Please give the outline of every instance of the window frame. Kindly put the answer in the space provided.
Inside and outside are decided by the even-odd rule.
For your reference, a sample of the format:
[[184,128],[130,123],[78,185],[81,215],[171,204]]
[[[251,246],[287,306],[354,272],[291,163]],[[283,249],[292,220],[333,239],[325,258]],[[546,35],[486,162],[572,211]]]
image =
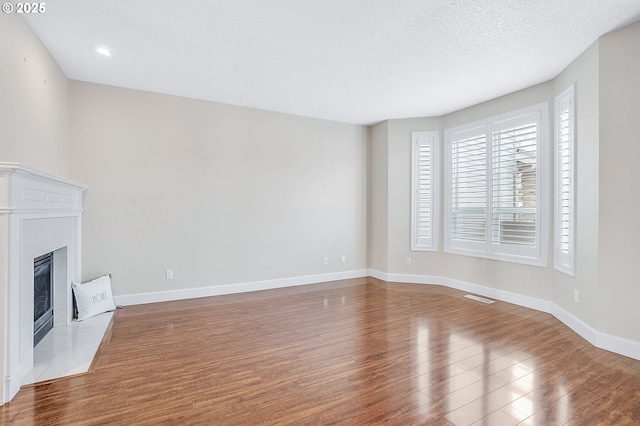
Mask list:
[[[445,174],[444,245],[444,252],[449,253],[547,267],[549,221],[548,217],[549,201],[549,161],[548,154],[549,132],[549,120],[548,101],[473,122],[445,129],[445,147],[444,160]],[[534,246],[522,246],[506,243],[494,243],[492,238],[493,198],[493,154],[494,134],[501,129],[525,122],[530,122],[535,118],[536,128],[536,198],[535,217],[536,229]],[[484,241],[471,241],[452,238],[453,226],[452,222],[453,212],[453,155],[452,150],[453,144],[474,137],[478,138],[485,134],[485,167],[484,172],[486,189],[484,193],[485,208]]]
[[[439,151],[440,139],[440,131],[416,131],[411,133],[411,246],[411,251],[437,251],[439,244],[439,227],[440,193]],[[429,238],[421,238],[419,235],[420,207],[419,203],[420,195],[420,184],[419,180],[420,170],[420,145],[429,145],[429,170],[430,178],[429,191],[430,209]]]
[[[554,269],[571,276],[575,276],[575,189],[576,185],[575,160],[576,139],[575,134],[575,85],[574,83],[554,98],[554,234]],[[566,157],[570,182],[567,186],[563,183],[560,169],[562,165],[562,158],[560,151],[565,150],[562,145],[560,126],[565,110],[568,116],[567,136],[568,138],[566,150],[568,151]],[[563,235],[563,216],[562,207],[563,187],[566,187],[568,224],[567,236]],[[562,249],[563,237],[568,246],[566,250]]]

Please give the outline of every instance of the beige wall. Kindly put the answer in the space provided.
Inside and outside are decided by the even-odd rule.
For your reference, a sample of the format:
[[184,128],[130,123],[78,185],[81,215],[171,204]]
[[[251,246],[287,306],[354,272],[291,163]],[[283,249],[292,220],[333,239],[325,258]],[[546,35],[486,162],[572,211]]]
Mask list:
[[49,53],[24,21],[15,14],[0,13],[0,28],[2,33],[0,43],[0,162],[18,162],[63,177],[67,177],[68,148],[67,79]]
[[600,327],[602,331],[635,340],[640,342],[640,273],[638,267],[640,256],[640,223],[638,219],[640,209],[640,22],[602,37],[600,41],[600,103],[599,198],[599,283]]
[[[442,118],[412,118],[414,119],[389,120],[388,169],[388,200],[389,256],[388,260],[389,272],[400,273],[417,273],[429,275],[428,271],[434,272],[442,260],[442,251],[434,252],[411,252],[410,226],[411,216],[411,133],[415,131],[423,131],[440,130],[442,125]],[[406,258],[412,258],[412,265],[408,267],[405,263]],[[442,238],[439,238],[440,247],[443,247]]]
[[[548,180],[549,201],[546,215],[549,221],[547,267],[539,267],[472,257],[449,254],[444,255],[439,275],[488,287],[546,300],[552,300],[552,276],[551,272],[553,263],[552,244],[552,179]],[[552,83],[541,84],[447,115],[443,117],[443,129],[450,128],[544,102],[549,102],[549,147],[552,146],[551,128],[552,124]],[[548,148],[548,159],[551,163],[552,150]]]
[[[358,126],[132,90],[71,81],[69,85],[70,135],[70,178],[88,185],[83,222],[83,279],[109,272],[113,274],[114,292],[119,295],[209,286],[364,269],[366,264],[366,128]],[[165,269],[173,269],[175,279],[165,280]],[[322,264],[324,256],[329,257],[329,265]]]
[[[551,300],[551,276],[552,254],[550,249],[552,244],[550,226],[548,236],[548,267],[539,267],[450,254],[445,255],[442,266],[442,271],[440,275],[497,289],[546,300]],[[544,83],[447,115],[443,119],[443,124],[445,129],[548,101],[551,97],[552,87],[550,83]],[[552,217],[551,201],[546,213],[548,218]],[[549,156],[549,162],[551,157],[551,150],[548,150]],[[551,191],[551,178],[548,187]],[[550,113],[553,105],[549,105]]]
[[[554,97],[575,83],[575,167],[576,171],[575,214],[575,277],[553,270],[553,302],[557,305],[596,328],[598,327],[598,247],[599,225],[599,163],[598,159],[599,143],[599,42],[596,42],[582,54],[553,81]],[[574,302],[574,289],[579,291],[579,303]]]
[[[440,146],[444,147],[444,129],[485,118],[549,100],[552,86],[550,82],[530,88],[441,117],[415,119],[389,120],[388,191],[388,226],[389,230],[388,243],[388,269],[382,272],[402,274],[437,276],[459,280],[547,300],[551,300],[551,274],[549,269],[458,255],[447,254],[443,253],[444,223],[442,212],[445,197],[441,196],[439,252],[410,251],[410,187],[411,165],[411,132],[423,130],[441,130]],[[443,179],[445,169],[441,166],[441,194],[444,194]],[[412,266],[406,266],[404,260],[411,256]],[[444,151],[442,148],[440,154],[442,160]]]
[[369,268],[382,271],[387,271],[388,263],[388,205],[389,201],[388,194],[388,122],[385,121],[369,128],[368,159],[368,206],[367,213],[368,217],[367,230],[367,264]]
[[[387,150],[386,168],[380,161],[384,161],[381,154],[370,172],[377,188],[382,188],[388,203],[370,203],[369,217],[377,217],[387,231],[387,241],[381,241],[381,232],[376,240],[386,251],[377,251],[378,260],[369,262],[370,267],[387,273],[445,277],[549,301],[596,330],[640,342],[640,310],[636,307],[640,296],[640,274],[635,266],[639,255],[640,223],[636,218],[640,208],[640,196],[636,186],[640,179],[640,145],[637,137],[640,133],[640,56],[637,48],[640,44],[640,22],[600,38],[552,81],[437,118],[390,120],[387,124],[385,142],[383,129],[377,129],[377,138],[371,144]],[[572,84],[576,84],[576,277],[571,277],[553,269],[553,198],[546,213],[549,222],[547,267],[537,267],[443,253],[443,220],[440,224],[440,250],[436,252],[410,252],[410,135],[411,131],[445,129],[542,102],[549,102],[549,159],[551,168],[553,156],[553,98]],[[553,194],[552,168],[549,172],[549,196]],[[573,302],[574,290],[579,291],[579,303]],[[406,257],[412,257],[412,266],[403,264]],[[387,269],[378,268],[386,263]],[[386,260],[379,259],[385,253]]]
[[[67,79],[37,37],[18,15],[0,13],[0,162],[17,162],[67,178],[68,150]],[[8,281],[19,275],[15,268],[10,270],[8,249],[19,245],[15,241],[7,242],[9,228],[18,223],[8,214],[0,214],[0,271],[2,287],[0,291],[0,304],[2,312],[0,316],[0,363],[3,373],[3,389],[0,393],[0,404],[17,388],[12,383],[20,382],[19,365],[15,360],[20,351],[14,349],[16,327],[9,333],[9,316],[7,309],[10,300],[21,300],[8,294]],[[4,193],[7,188],[2,187],[0,191]]]
[[[0,161],[20,162],[89,185],[85,198],[83,269],[85,279],[107,272],[114,274],[114,291],[120,295],[372,268],[383,272],[448,277],[550,301],[600,331],[640,342],[639,279],[635,265],[639,252],[640,225],[636,218],[640,205],[636,182],[640,182],[638,135],[640,131],[640,56],[640,27],[638,23],[602,37],[552,81],[441,117],[385,121],[369,128],[79,82],[69,82],[29,27],[16,15],[0,14],[0,76]],[[420,130],[440,130],[548,100],[551,125],[553,116],[553,97],[575,81],[576,85],[577,234],[575,279],[553,270],[552,232],[550,228],[548,266],[543,268],[442,253],[443,221],[440,225],[440,251],[436,252],[410,252],[410,132]],[[174,269],[175,279],[165,281],[164,270]],[[580,291],[580,304],[573,303],[573,290]],[[409,268],[403,262],[407,256],[414,261]],[[329,265],[322,265],[322,257],[329,256]],[[552,202],[547,213],[552,218]]]

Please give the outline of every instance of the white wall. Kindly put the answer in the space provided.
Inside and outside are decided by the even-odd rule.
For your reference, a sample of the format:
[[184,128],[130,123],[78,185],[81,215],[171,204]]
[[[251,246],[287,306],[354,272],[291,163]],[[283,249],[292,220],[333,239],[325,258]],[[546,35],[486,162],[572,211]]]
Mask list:
[[2,33],[0,42],[0,162],[18,162],[63,177],[67,177],[68,147],[67,81],[61,70],[37,37],[18,15],[0,13],[0,28]]
[[[70,177],[89,186],[85,199],[83,223],[83,277],[87,279],[109,272],[113,275],[114,294],[120,295],[221,285],[365,269],[366,262],[366,128],[358,126],[107,86],[71,81],[69,85],[70,135]],[[165,269],[173,269],[174,280],[165,280]],[[329,265],[322,264],[324,256],[329,257]]]

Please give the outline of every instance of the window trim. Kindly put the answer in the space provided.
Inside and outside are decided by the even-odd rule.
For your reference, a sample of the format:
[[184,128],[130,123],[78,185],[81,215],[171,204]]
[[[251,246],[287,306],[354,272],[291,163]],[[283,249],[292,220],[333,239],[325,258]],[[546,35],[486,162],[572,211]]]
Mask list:
[[[439,244],[440,179],[439,160],[440,131],[417,131],[411,133],[411,251],[437,251]],[[430,145],[430,197],[431,204],[430,209],[430,237],[428,242],[424,243],[420,242],[418,236],[418,223],[419,219],[418,204],[418,198],[419,186],[418,182],[419,166],[419,148],[421,144],[426,144]]]
[[[575,163],[575,151],[576,147],[575,130],[575,85],[574,83],[554,98],[554,223],[554,269],[571,276],[575,276],[575,188],[576,184]],[[571,182],[568,186],[569,215],[568,222],[568,230],[569,236],[567,253],[561,249],[562,230],[562,203],[561,199],[563,191],[559,167],[561,158],[559,152],[562,143],[560,138],[559,129],[561,119],[561,113],[564,109],[568,111],[569,130],[568,152],[568,163]],[[568,103],[567,107],[563,109],[563,103]]]
[[[473,122],[445,129],[445,142],[444,165],[445,169],[444,250],[447,253],[546,267],[548,254],[549,210],[549,159],[548,155],[549,133],[549,118],[548,101]],[[492,144],[494,131],[511,121],[516,121],[529,115],[537,115],[537,121],[536,166],[537,196],[536,211],[536,222],[538,226],[536,234],[536,245],[529,250],[522,250],[514,245],[492,243],[491,233],[492,187]],[[452,236],[452,144],[453,140],[461,140],[460,135],[470,136],[481,134],[482,131],[486,133],[486,201],[485,205],[486,217],[485,240],[479,243],[471,241],[453,241]]]

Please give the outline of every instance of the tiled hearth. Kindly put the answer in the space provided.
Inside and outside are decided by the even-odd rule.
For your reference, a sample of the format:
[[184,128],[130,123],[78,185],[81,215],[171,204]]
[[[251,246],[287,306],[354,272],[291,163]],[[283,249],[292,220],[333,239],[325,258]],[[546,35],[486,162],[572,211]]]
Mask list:
[[23,379],[23,385],[34,383],[87,372],[94,358],[113,316],[113,312],[107,312],[81,322],[73,321],[66,327],[54,327],[34,349],[34,363],[33,368]]

